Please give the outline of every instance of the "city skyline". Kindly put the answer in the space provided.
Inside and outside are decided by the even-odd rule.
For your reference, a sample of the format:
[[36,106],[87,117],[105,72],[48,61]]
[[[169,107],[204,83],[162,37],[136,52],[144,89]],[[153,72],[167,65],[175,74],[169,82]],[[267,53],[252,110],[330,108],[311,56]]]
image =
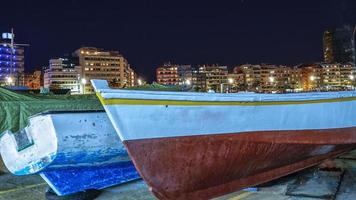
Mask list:
[[17,43],[30,43],[31,47],[26,47],[26,57],[29,58],[26,64],[26,70],[30,71],[37,67],[41,67],[47,64],[50,58],[59,57],[82,46],[92,46],[112,50],[118,50],[129,60],[136,72],[150,82],[154,80],[155,68],[164,62],[171,61],[175,63],[190,64],[194,65],[212,63],[217,63],[227,65],[231,68],[235,65],[247,63],[267,63],[293,65],[308,62],[319,62],[323,60],[322,43],[323,32],[326,28],[354,23],[356,17],[353,11],[356,7],[355,2],[348,0],[344,0],[340,2],[326,1],[313,2],[301,1],[288,3],[276,1],[269,2],[241,1],[232,3],[194,2],[166,3],[161,1],[149,2],[125,2],[117,3],[113,1],[96,2],[70,1],[66,3],[38,1],[34,2],[20,1],[4,2],[4,7],[16,6],[16,12],[11,14],[11,9],[5,9],[0,15],[6,21],[0,25],[1,32],[8,32],[10,28],[14,27]]

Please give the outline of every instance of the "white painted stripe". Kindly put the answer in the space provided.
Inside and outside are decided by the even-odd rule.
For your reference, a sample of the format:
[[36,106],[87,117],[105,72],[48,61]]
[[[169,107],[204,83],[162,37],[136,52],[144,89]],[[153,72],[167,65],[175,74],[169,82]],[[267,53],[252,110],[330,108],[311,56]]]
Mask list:
[[281,94],[272,94],[250,93],[212,93],[190,92],[180,92],[158,91],[142,91],[134,90],[112,89],[109,88],[107,81],[103,80],[91,80],[96,92],[99,92],[104,99],[142,99],[165,100],[175,100],[198,101],[258,101],[256,102],[265,101],[296,101],[311,100],[328,99],[350,97],[356,97],[356,91],[348,91],[326,92],[295,93]]
[[328,129],[354,127],[356,126],[356,101],[348,101],[344,102],[307,104],[285,105],[261,106],[175,106],[155,105],[106,105],[104,106],[122,141],[128,140],[169,137],[199,135],[246,132],[253,131],[286,130]]
[[100,92],[101,96],[105,99],[140,99],[163,100],[173,100],[196,101],[245,101],[249,102],[253,101],[257,102],[272,101],[298,101],[313,100],[330,99],[350,97],[356,97],[356,91],[338,92],[330,92],[308,93],[301,93],[279,94],[268,94],[246,93],[233,93],[229,94],[211,93],[204,93],[182,92],[168,92],[146,91],[118,90],[121,92],[113,92],[117,90],[101,90]]

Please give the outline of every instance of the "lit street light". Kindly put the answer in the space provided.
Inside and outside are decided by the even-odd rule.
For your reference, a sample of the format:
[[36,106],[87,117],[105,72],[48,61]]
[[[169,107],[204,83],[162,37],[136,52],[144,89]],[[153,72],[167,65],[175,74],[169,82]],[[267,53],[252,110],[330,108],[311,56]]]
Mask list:
[[275,90],[276,83],[275,82],[275,78],[271,76],[271,77],[268,78],[271,86],[272,86],[272,93],[273,93],[277,92]]
[[354,90],[355,88],[355,76],[354,75],[350,75],[349,77],[351,81],[351,89]]
[[269,77],[269,80],[272,84],[275,80],[275,78],[273,77]]
[[11,77],[7,77],[6,80],[6,82],[9,84],[7,85],[11,85],[13,83],[13,79]]
[[85,86],[87,82],[87,81],[84,77],[83,79],[82,77],[81,82],[83,86],[82,89],[83,87],[83,94],[85,94]]
[[192,80],[187,79],[181,83],[181,89],[182,91],[186,91],[190,89],[192,84],[191,81]]
[[191,81],[190,80],[186,80],[185,83],[188,87],[189,86],[191,85]]
[[81,78],[81,82],[84,86],[87,82],[85,78],[84,77],[82,80]]
[[230,85],[234,83],[234,79],[232,78],[228,78],[228,81],[227,79],[228,83],[223,83],[220,84],[220,93],[223,93],[224,87],[225,84],[228,85]]
[[232,78],[228,78],[228,82],[229,84],[233,84],[234,83],[234,79]]
[[138,79],[137,82],[140,87],[142,84],[142,80],[140,79]]

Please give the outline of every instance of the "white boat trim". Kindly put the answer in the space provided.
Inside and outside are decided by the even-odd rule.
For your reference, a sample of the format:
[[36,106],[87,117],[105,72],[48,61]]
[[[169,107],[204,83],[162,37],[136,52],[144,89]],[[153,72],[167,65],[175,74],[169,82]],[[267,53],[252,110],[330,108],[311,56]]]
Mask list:
[[[292,94],[287,94],[283,95],[277,94],[253,94],[239,95],[198,93],[187,93],[145,92],[107,89],[104,81],[91,80],[94,86],[114,127],[119,135],[122,141],[155,138],[217,134],[236,133],[242,133],[258,131],[310,130],[342,128],[356,127],[356,91],[344,92],[320,93]],[[208,106],[203,105],[201,101],[202,100],[214,103]],[[196,103],[187,107],[185,103],[193,100]],[[261,103],[258,107],[254,104],[257,97]],[[145,103],[153,100],[159,103],[155,104]],[[162,101],[162,99],[173,100],[173,104],[169,104],[170,101]],[[252,102],[252,104],[241,103],[242,100]],[[226,100],[233,101],[225,104],[221,105]],[[105,103],[111,100],[115,101],[111,103]],[[294,102],[303,100],[303,103]],[[267,101],[272,100],[271,105]],[[131,104],[130,101],[137,101]],[[237,104],[233,104],[237,100]]]

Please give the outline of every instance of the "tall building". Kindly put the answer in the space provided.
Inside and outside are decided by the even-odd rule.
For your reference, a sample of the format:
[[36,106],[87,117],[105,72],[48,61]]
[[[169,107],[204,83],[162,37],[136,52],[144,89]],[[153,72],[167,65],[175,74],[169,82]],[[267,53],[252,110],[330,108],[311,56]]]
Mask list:
[[290,89],[292,89],[289,84],[290,79],[290,75],[292,71],[291,67],[263,64],[259,65],[243,64],[245,65],[238,66],[233,69],[234,73],[237,72],[244,74],[244,80],[246,84],[242,85],[241,80],[242,79],[240,76],[240,80],[241,90],[245,89],[249,91],[262,92],[284,92]]
[[24,48],[20,46],[13,43],[13,40],[14,34],[10,33],[3,33],[1,38],[0,39],[0,85],[10,84],[13,85],[18,85],[20,84],[21,74],[23,74],[24,70],[24,61],[25,63],[24,54]]
[[245,79],[245,75],[241,68],[239,67],[234,67],[233,72],[228,74],[228,79],[232,80],[232,83],[231,92],[246,91]]
[[[268,65],[264,68],[268,69],[266,70],[269,74],[268,78],[267,79],[267,75],[264,80],[263,79],[264,83],[268,82],[268,85],[264,91],[271,92],[276,91],[280,92],[284,92],[288,89],[290,89],[289,84],[289,76],[291,69],[291,68],[282,65],[276,66],[278,65]],[[262,66],[262,74],[263,72],[264,66]]]
[[127,86],[130,87],[134,87],[132,86],[138,85],[137,80],[138,80],[137,75],[131,67],[129,66],[127,70],[128,76]]
[[101,49],[93,47],[82,47],[74,52],[74,55],[79,58],[79,64],[81,67],[81,79],[84,79],[86,83],[85,88],[85,92],[90,93],[95,92],[91,86],[90,81],[92,79],[102,79],[107,80],[112,87],[122,88],[124,87],[133,86],[131,85],[137,81],[131,79],[136,77],[135,76],[131,67],[126,59],[117,51],[108,51]]
[[68,57],[70,58],[64,58],[50,59],[48,68],[44,70],[44,87],[52,89],[70,89],[72,93],[84,93],[83,86],[80,73],[81,72],[81,68],[75,58]]
[[224,84],[225,86],[228,82],[228,70],[227,66],[217,65],[218,64],[215,64],[211,65],[200,65],[198,68],[198,73],[200,74],[204,74],[206,81],[205,79],[206,85],[206,90],[213,90],[216,92],[221,92],[222,88],[224,91]]
[[197,67],[193,67],[190,65],[182,65],[166,63],[164,65],[157,68],[156,71],[156,79],[159,84],[170,85],[180,85],[184,87],[189,87],[196,91],[205,92],[209,90],[213,90],[217,92],[221,90],[221,86],[227,85],[228,71],[227,66],[215,65],[201,65]]
[[295,66],[290,68],[288,80],[288,89],[291,91],[298,92],[303,90],[302,75],[302,69]]
[[178,65],[169,63],[164,63],[164,65],[157,68],[156,69],[156,77],[157,83],[165,85],[178,85],[180,81],[180,79],[178,73]]
[[351,62],[351,63],[355,64],[355,45],[353,31],[355,30],[350,26],[345,26],[339,28],[335,28],[329,29],[324,32],[323,41],[324,57],[324,61],[327,63],[347,63]]
[[295,69],[299,69],[300,76],[300,80],[301,90],[305,91],[309,91],[318,90],[322,88],[323,78],[323,70],[320,64],[318,63],[305,63],[307,64],[302,64],[295,67]]
[[192,79],[192,70],[191,65],[181,65],[168,63],[164,63],[163,66],[159,66],[156,70],[156,79],[159,84],[168,85],[183,85],[190,82]]
[[245,65],[237,66],[235,67],[233,71],[235,72],[237,71],[241,71],[244,75],[244,81],[245,83],[241,87],[242,90],[254,91],[258,91],[260,83],[261,76],[260,73],[260,65],[243,64]]
[[323,63],[322,65],[321,63],[322,71],[322,85],[323,89],[330,90],[341,90],[348,89],[352,88],[355,84],[355,72],[351,63],[342,63],[344,64],[337,63],[333,64]]
[[206,77],[206,73],[203,72],[198,69],[200,68],[195,67],[193,68],[192,69],[192,87],[195,91],[200,92],[206,92],[207,90]]

